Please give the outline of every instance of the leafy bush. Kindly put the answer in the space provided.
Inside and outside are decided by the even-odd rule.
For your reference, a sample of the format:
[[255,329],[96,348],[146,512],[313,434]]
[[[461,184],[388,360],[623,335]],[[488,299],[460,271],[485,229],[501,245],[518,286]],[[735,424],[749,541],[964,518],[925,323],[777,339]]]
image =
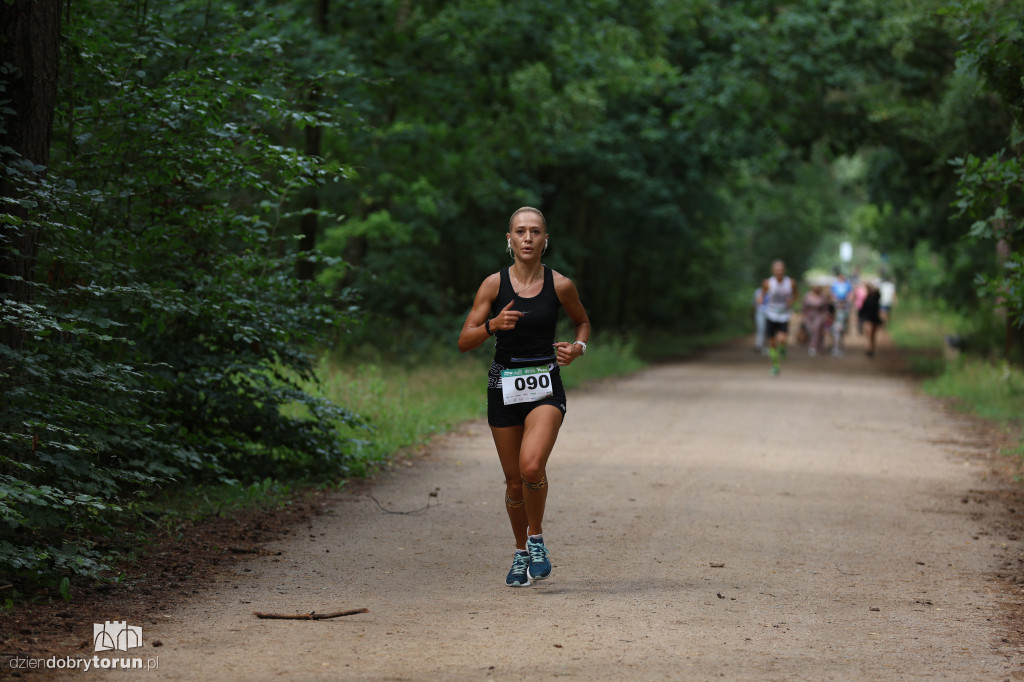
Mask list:
[[[314,282],[297,280],[292,215],[297,195],[341,177],[346,169],[303,154],[289,142],[290,132],[312,124],[328,129],[336,125],[326,113],[309,108],[287,88],[293,80],[277,59],[281,41],[268,39],[265,15],[197,2],[165,4],[141,13],[124,12],[118,3],[76,2],[76,15],[66,27],[52,167],[43,176],[9,148],[2,150],[5,171],[18,190],[0,215],[10,231],[38,230],[41,251],[29,301],[2,300],[0,324],[18,343],[0,344],[0,518],[6,529],[0,547],[0,571],[15,579],[40,579],[69,572],[96,575],[104,568],[94,540],[138,494],[175,481],[246,481],[347,471],[352,448],[337,432],[337,424],[360,425],[355,415],[304,390],[315,377],[310,348],[355,319],[350,300],[326,297]],[[283,405],[303,404],[302,417],[283,414]],[[14,206],[29,208],[29,220],[17,217]]]

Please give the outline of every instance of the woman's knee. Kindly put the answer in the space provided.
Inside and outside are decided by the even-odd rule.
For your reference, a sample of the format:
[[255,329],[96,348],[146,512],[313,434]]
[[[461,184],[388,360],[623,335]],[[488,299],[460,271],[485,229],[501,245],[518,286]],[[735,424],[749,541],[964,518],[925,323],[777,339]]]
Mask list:
[[545,468],[542,462],[538,460],[522,463],[520,469],[522,480],[527,483],[538,483],[545,478]]
[[522,499],[523,495],[523,480],[520,476],[516,478],[506,478],[506,494],[513,499]]

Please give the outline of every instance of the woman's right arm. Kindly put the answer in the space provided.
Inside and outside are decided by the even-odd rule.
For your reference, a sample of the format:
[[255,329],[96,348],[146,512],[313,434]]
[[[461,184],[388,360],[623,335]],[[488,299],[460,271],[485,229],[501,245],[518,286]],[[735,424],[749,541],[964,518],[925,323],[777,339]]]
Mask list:
[[458,339],[458,347],[461,352],[472,350],[483,344],[490,336],[485,327],[493,302],[498,294],[500,283],[499,273],[495,273],[486,278],[478,289],[472,308],[467,317]]

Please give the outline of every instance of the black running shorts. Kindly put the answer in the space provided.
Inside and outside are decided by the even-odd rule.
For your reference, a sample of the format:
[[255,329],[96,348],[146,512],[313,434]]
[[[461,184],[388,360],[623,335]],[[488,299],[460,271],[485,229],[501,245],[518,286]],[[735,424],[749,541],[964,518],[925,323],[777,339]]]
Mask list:
[[769,319],[766,322],[766,337],[770,339],[781,333],[788,334],[789,328],[789,324],[788,320],[783,322],[774,321]]
[[[553,395],[537,401],[525,403],[504,404],[501,383],[501,371],[507,368],[496,362],[492,362],[489,372],[487,393],[488,403],[488,424],[493,427],[511,427],[524,425],[526,417],[532,410],[541,405],[551,405],[559,409],[564,418],[566,411],[566,398],[560,375],[560,369],[556,362],[547,363],[550,371]],[[514,364],[512,368],[516,368],[530,365]]]

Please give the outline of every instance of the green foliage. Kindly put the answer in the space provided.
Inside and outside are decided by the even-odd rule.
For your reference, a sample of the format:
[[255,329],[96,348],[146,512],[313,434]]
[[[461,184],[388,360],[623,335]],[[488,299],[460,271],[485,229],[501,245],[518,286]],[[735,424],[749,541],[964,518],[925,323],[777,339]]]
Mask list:
[[[898,114],[889,124],[884,147],[872,154],[872,200],[885,207],[889,218],[874,231],[872,241],[884,249],[908,253],[927,241],[932,255],[927,261],[897,254],[894,264],[904,279],[927,280],[929,289],[960,309],[976,308],[978,294],[988,299],[987,307],[1004,306],[1012,321],[1020,327],[1022,310],[1021,249],[1021,127],[1024,110],[1024,19],[1013,3],[964,0],[948,4],[937,12],[913,10],[913,24],[931,29],[907,35],[912,50],[936,46],[933,54],[941,57],[931,77],[937,87],[897,94]],[[930,268],[936,259],[944,275],[938,284],[933,275],[916,273],[916,264]],[[891,97],[884,104],[892,111]]]
[[1021,245],[1021,234],[1024,230],[1024,169],[1021,156],[1013,157],[1004,151],[983,159],[972,155],[952,160],[959,176],[956,207],[958,216],[976,218],[968,233],[970,238],[979,242],[995,243],[1000,255],[1002,269],[990,275],[980,271],[975,278],[979,293],[1006,308],[1011,320],[1019,327],[1024,326],[1024,249]]
[[939,256],[932,250],[929,242],[925,240],[915,245],[911,255],[913,260],[909,267],[904,269],[911,275],[907,278],[907,287],[925,300],[940,300],[939,295],[946,280],[946,272],[941,263]]
[[479,357],[446,358],[409,366],[388,362],[365,362],[356,367],[350,367],[342,360],[327,355],[320,361],[318,386],[309,386],[325,398],[350,407],[366,417],[373,426],[372,431],[356,430],[340,424],[341,432],[355,441],[361,465],[367,467],[355,473],[364,474],[400,449],[421,444],[437,433],[443,432],[468,419],[479,417],[485,405],[480,377],[486,375],[486,367]]
[[998,108],[1007,112],[1009,123],[1003,129],[1005,147],[988,155],[971,153],[951,160],[958,176],[956,211],[958,217],[973,219],[968,235],[974,241],[995,246],[1000,268],[992,273],[979,272],[976,280],[979,292],[996,304],[1004,307],[1011,322],[1019,328],[1024,327],[1024,243],[1020,237],[1024,226],[1024,74],[1024,15],[1007,5],[989,4],[964,0],[956,5],[955,15],[962,29],[958,68],[963,72],[980,77],[988,90],[995,95]]
[[[796,275],[815,260],[830,267],[838,240],[861,239],[910,286],[953,309],[1005,307],[1013,320],[1021,317],[1021,22],[1010,3],[958,2],[939,13],[920,0],[810,0],[800,3],[621,0],[479,1],[329,0],[326,15],[294,0],[160,3],[82,0],[66,10],[50,169],[35,169],[4,147],[4,172],[18,190],[0,198],[5,235],[38,231],[41,249],[29,301],[2,301],[0,325],[19,340],[0,349],[0,512],[7,529],[0,547],[0,569],[20,579],[69,573],[97,575],[104,561],[94,541],[157,489],[258,491],[265,482],[363,473],[396,448],[410,445],[482,409],[475,381],[478,359],[452,360],[450,372],[380,361],[399,352],[421,359],[452,339],[481,279],[509,262],[504,249],[508,214],[524,203],[543,208],[551,237],[546,262],[574,280],[599,334],[594,350],[565,376],[632,370],[636,358],[669,357],[745,318],[751,286],[781,257]],[[295,238],[316,219],[318,251]],[[0,123],[17,114],[17,102],[0,101]],[[314,265],[314,280],[295,278],[299,262]],[[992,300],[978,307],[974,280]]]
[[[119,3],[77,2],[65,29],[62,82],[51,169],[41,180],[9,149],[3,150],[6,172],[17,185],[18,195],[4,200],[32,208],[28,222],[5,210],[3,220],[39,232],[41,248],[31,303],[4,302],[0,324],[20,331],[23,344],[0,347],[0,514],[6,528],[0,548],[0,571],[19,581],[69,573],[98,576],[105,564],[94,543],[140,492],[175,481],[229,481],[346,473],[354,453],[335,425],[360,423],[350,411],[312,395],[302,386],[315,378],[311,347],[354,319],[345,297],[326,298],[319,286],[293,277],[296,254],[287,224],[295,194],[344,176],[345,168],[306,156],[288,143],[289,130],[309,125],[338,126],[329,113],[295,105],[293,65],[278,60],[286,42],[272,35],[275,16],[226,4],[191,2],[125,12]],[[282,406],[303,404],[302,418],[284,415]],[[56,584],[65,599],[70,593],[66,583]]]
[[935,395],[956,398],[964,409],[984,418],[1012,426],[1018,429],[1022,426],[1021,417],[1024,412],[1024,372],[1008,363],[995,364],[966,357],[947,365],[946,371],[925,383],[926,390]]
[[[857,153],[866,163],[864,182],[867,200],[875,207],[871,220],[859,223],[854,235],[875,247],[887,261],[888,270],[900,281],[923,295],[932,295],[960,309],[970,309],[978,304],[973,282],[978,275],[996,271],[994,250],[983,245],[964,243],[963,236],[968,226],[947,207],[956,199],[957,175],[949,161],[972,149],[977,154],[992,154],[1005,144],[1006,111],[981,90],[978,77],[957,66],[958,39],[964,32],[951,11],[938,12],[932,3],[902,2],[889,9],[879,23],[881,44],[890,46],[889,63],[879,71],[880,78],[861,90],[864,113],[871,123]],[[924,242],[929,250],[926,259],[921,257]],[[916,266],[923,265],[928,272],[919,273]],[[936,268],[942,277],[932,277]]]
[[966,158],[953,160],[959,176],[956,207],[957,215],[976,219],[968,233],[975,241],[995,243],[1001,268],[990,275],[979,273],[976,281],[980,293],[1004,308],[1010,322],[1020,329],[1024,327],[1024,242],[1021,238],[1024,224],[1024,85],[1024,21],[1019,12],[999,7],[989,9],[977,3],[964,3],[964,13],[971,18],[961,54],[961,68],[978,72],[1010,113],[1013,124],[1008,132],[1007,147],[985,158],[969,154]]
[[[894,341],[908,353],[912,369],[918,374],[928,377],[924,383],[925,390],[934,395],[954,399],[960,409],[1005,426],[1020,440],[1024,424],[1024,371],[1005,361],[993,362],[988,357],[980,357],[972,352],[960,353],[948,347],[946,338],[950,335],[959,336],[968,351],[978,345],[979,321],[992,315],[984,315],[971,319],[960,313],[936,307],[931,300],[912,299],[901,302],[898,314],[894,316],[891,331]],[[1022,440],[1016,449],[1018,455],[1024,446]]]
[[[639,357],[638,350],[641,341],[635,338],[626,338],[610,334],[602,334],[594,337],[585,356],[562,370],[563,385],[569,390],[590,381],[636,372],[646,367],[648,363]],[[570,334],[562,334],[560,338],[571,338]]]
[[[325,284],[359,289],[366,307],[399,328],[437,337],[437,321],[463,313],[482,277],[508,262],[503,252],[506,218],[517,205],[531,203],[544,208],[551,236],[550,264],[575,280],[596,326],[629,332],[663,329],[692,334],[712,331],[734,314],[735,292],[763,276],[771,259],[783,257],[800,270],[824,234],[842,227],[849,199],[829,184],[836,149],[854,149],[871,127],[865,83],[883,77],[925,80],[926,70],[900,69],[878,32],[886,17],[881,3],[815,2],[775,9],[759,3],[529,2],[512,5],[495,2],[408,3],[394,1],[344,3],[349,21],[339,34],[375,81],[361,114],[368,127],[335,142],[335,155],[360,159],[360,181],[343,186],[336,198],[348,219],[326,233],[324,247],[347,262],[322,274]],[[366,330],[378,338],[380,324]]]
[[138,499],[134,510],[138,516],[167,537],[179,539],[189,523],[213,517],[228,517],[240,510],[265,509],[278,509],[288,506],[297,492],[290,484],[268,478],[261,481],[257,480],[247,485],[216,483],[190,484],[166,488],[154,496]]

